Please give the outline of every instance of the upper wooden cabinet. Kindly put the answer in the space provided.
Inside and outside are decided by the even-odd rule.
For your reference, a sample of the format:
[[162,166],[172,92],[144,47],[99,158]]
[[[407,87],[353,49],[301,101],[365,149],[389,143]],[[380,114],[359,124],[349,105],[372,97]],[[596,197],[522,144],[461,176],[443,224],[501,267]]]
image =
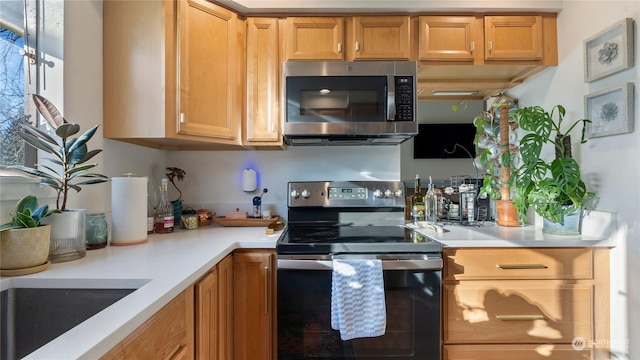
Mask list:
[[285,60],[344,60],[344,19],[341,17],[287,17],[285,25],[286,36],[285,53]]
[[485,60],[540,60],[544,57],[543,45],[542,16],[511,16],[485,16],[484,22],[485,48]]
[[474,62],[478,56],[483,57],[483,38],[482,33],[483,25],[481,16],[419,16],[419,23],[420,28],[419,41],[419,60],[437,61],[441,60]]
[[247,18],[247,47],[246,52],[247,56],[246,79],[246,126],[243,143],[248,146],[261,148],[268,147],[283,147],[282,133],[280,123],[280,71],[281,67],[280,54],[280,28],[278,18]]
[[245,24],[236,14],[206,0],[154,1],[110,1],[104,2],[104,134],[105,138],[120,140],[147,146],[168,149],[227,149],[240,148],[241,142],[240,126],[243,119]]
[[355,17],[287,17],[285,24],[285,52],[284,61],[295,60],[349,60],[409,60],[411,55],[410,16],[357,16]]

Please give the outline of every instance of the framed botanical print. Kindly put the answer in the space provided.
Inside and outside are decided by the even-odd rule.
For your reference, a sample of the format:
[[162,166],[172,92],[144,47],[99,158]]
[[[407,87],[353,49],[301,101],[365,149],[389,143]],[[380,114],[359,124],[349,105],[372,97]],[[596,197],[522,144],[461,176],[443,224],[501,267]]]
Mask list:
[[587,134],[589,138],[599,137],[633,132],[634,126],[634,90],[633,83],[630,82],[623,85],[597,92],[589,94],[585,96],[585,117],[593,121],[587,127]]
[[634,42],[633,39],[633,19],[626,18],[584,41],[584,82],[591,82],[621,71],[633,67]]

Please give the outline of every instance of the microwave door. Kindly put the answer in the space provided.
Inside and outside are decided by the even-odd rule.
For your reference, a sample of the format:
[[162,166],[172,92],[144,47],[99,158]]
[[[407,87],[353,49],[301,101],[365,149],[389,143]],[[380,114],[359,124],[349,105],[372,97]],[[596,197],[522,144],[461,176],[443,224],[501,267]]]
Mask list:
[[387,88],[385,89],[387,94],[387,110],[386,119],[389,121],[394,121],[396,118],[395,90],[395,76],[387,76]]

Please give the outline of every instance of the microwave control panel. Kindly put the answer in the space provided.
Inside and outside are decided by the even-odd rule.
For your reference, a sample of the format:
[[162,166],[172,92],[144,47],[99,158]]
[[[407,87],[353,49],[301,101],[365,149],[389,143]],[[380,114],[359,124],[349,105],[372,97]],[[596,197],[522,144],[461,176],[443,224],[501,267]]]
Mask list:
[[396,113],[395,121],[413,121],[414,114],[413,109],[414,109],[413,98],[413,76],[395,76],[395,91]]

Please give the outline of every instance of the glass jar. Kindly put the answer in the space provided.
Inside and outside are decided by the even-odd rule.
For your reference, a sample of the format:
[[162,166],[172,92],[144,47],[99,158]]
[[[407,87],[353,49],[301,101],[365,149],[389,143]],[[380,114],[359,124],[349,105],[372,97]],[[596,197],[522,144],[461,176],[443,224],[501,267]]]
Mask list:
[[105,213],[90,213],[86,215],[86,248],[89,250],[98,249],[106,247],[108,239],[108,225]]

